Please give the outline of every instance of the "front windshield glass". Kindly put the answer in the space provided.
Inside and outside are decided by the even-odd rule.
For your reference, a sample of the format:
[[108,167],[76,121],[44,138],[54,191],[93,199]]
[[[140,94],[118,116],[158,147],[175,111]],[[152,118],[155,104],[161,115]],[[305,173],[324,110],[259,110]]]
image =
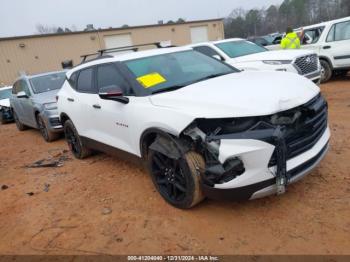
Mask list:
[[216,44],[214,44],[229,56],[229,57],[234,58],[240,57],[243,56],[267,51],[267,49],[248,41],[232,41],[228,42],[225,42]]
[[34,93],[37,94],[47,92],[52,90],[56,90],[61,88],[65,80],[65,72],[60,72],[58,73],[52,73],[47,75],[35,77],[30,80]]
[[189,51],[177,52],[159,55],[126,61],[124,62],[131,72],[135,75],[135,79],[146,89],[151,93],[165,92],[169,91],[210,78],[239,71],[217,60],[202,54],[196,51],[191,50]]
[[8,89],[2,90],[0,88],[0,100],[5,99],[7,99],[11,97],[12,93],[12,89]]

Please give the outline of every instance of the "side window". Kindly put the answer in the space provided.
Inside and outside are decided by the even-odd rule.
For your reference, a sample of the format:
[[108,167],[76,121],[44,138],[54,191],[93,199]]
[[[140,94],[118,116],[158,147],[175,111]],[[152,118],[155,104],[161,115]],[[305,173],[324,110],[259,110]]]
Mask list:
[[20,81],[16,81],[18,82],[15,82],[14,86],[13,84],[12,94],[16,95],[19,91],[20,85]]
[[75,72],[75,74],[74,72],[68,80],[69,85],[70,84],[73,89],[76,89],[77,80],[78,74],[78,72]]
[[327,42],[337,41],[348,40],[350,39],[350,21],[346,21],[346,22],[339,23],[335,25],[333,25],[332,29],[331,29],[327,38]]
[[19,83],[21,83],[21,91],[24,91],[28,97],[29,96],[31,95],[29,89],[28,83],[24,80],[23,80]]
[[101,88],[109,86],[119,86],[123,91],[127,93],[128,89],[128,84],[121,74],[119,72],[115,66],[116,65],[110,64],[105,64],[107,65],[102,65],[97,67],[97,80],[98,90]]
[[80,71],[77,81],[77,83],[76,88],[78,92],[88,93],[92,93],[92,94],[96,93],[93,82],[93,68],[87,68],[89,69],[84,69]]
[[304,37],[302,41],[302,44],[305,45],[317,43],[320,38],[322,33],[324,29],[324,27],[319,27],[321,28],[316,28],[305,30],[304,35]]
[[223,60],[223,58],[213,49],[207,46],[196,46],[198,47],[194,47],[193,49],[201,53],[211,57],[218,56]]

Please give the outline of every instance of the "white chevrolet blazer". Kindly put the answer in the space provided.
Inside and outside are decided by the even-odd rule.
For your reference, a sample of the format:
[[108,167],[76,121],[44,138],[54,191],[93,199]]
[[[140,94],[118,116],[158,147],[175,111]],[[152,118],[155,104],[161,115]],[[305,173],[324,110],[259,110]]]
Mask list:
[[273,194],[284,193],[289,184],[297,181],[313,170],[327,153],[330,136],[327,115],[328,110],[327,103],[320,93],[319,87],[305,78],[293,73],[249,71],[242,72],[227,64],[202,54],[190,48],[165,48],[112,56],[104,55],[75,67],[67,73],[67,79],[59,93],[57,105],[68,145],[78,159],[88,157],[93,150],[105,152],[143,161],[147,166],[156,189],[167,202],[178,208],[190,208],[205,198],[237,200],[253,199]]
[[248,71],[276,71],[296,73],[302,75],[311,80],[316,84],[320,84],[321,74],[321,66],[317,55],[314,51],[300,50],[288,50],[270,51],[264,47],[243,39],[237,38],[211,42],[207,42],[190,45],[193,49],[207,55],[223,61],[241,70]]

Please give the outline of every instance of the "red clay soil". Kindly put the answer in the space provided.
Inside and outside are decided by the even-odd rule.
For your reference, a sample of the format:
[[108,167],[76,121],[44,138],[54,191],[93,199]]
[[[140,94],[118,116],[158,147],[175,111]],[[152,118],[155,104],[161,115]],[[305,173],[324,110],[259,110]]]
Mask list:
[[[330,109],[329,115],[332,132],[331,149],[321,165],[303,180],[289,187],[285,195],[240,203],[222,202],[207,200],[192,210],[184,211],[176,209],[165,203],[155,190],[147,173],[139,167],[106,155],[100,154],[82,161],[76,160],[68,151],[64,139],[49,144],[44,142],[39,133],[34,130],[18,132],[14,124],[0,125],[0,254],[222,254],[350,254],[350,77],[336,80],[322,86],[322,91],[328,100]],[[33,162],[50,157],[54,159],[66,157],[70,158],[63,161],[63,166],[55,168],[27,168]]]

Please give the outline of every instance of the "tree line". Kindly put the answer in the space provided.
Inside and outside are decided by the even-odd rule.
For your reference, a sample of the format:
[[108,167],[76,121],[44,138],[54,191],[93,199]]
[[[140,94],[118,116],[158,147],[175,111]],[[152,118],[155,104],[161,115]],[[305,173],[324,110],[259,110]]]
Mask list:
[[245,10],[241,8],[234,9],[229,16],[224,19],[225,31],[225,38],[239,37],[246,38],[252,36],[259,36],[277,32],[284,32],[288,26],[289,27],[296,28],[343,17],[350,16],[350,0],[284,0],[280,6],[272,5],[268,8]]

